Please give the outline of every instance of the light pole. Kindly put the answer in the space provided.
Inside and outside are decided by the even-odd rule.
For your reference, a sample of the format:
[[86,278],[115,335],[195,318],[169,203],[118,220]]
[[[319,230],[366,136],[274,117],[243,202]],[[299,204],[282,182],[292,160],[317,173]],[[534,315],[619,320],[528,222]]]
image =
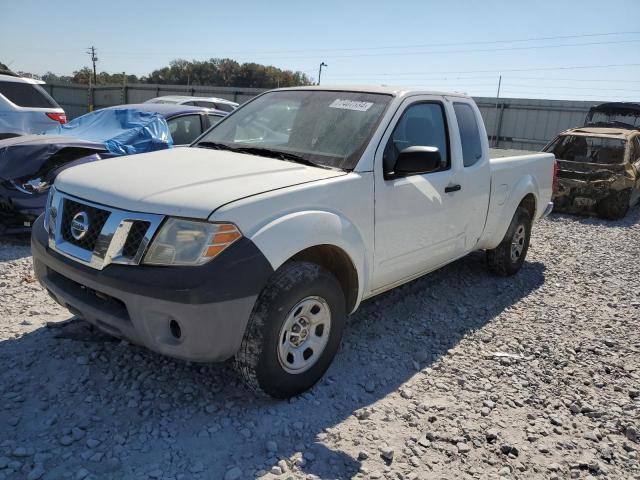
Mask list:
[[326,63],[322,62],[321,63],[319,67],[318,84],[319,86],[320,84],[322,71],[322,67],[328,67],[328,65]]

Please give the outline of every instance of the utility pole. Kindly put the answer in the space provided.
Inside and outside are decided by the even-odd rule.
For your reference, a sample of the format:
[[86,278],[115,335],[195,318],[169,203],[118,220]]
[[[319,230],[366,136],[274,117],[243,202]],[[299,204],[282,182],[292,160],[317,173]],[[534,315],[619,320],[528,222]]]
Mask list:
[[322,69],[324,65],[324,67],[328,67],[328,65],[326,63],[322,62],[321,63],[319,67],[318,84],[319,85],[320,85],[321,79]]
[[500,74],[498,84],[496,100],[496,104],[494,120],[494,138],[493,145],[495,148],[498,144],[499,127],[498,122],[498,113],[501,83],[501,76]]
[[91,60],[93,65],[93,84],[95,85],[97,84],[96,67],[96,63],[98,59],[96,55],[96,50],[94,46],[92,46],[88,49],[87,53],[91,56]]

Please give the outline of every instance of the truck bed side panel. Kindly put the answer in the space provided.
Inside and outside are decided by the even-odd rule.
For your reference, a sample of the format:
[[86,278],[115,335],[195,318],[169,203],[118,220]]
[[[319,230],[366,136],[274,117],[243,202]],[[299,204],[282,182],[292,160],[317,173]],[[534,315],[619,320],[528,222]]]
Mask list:
[[541,153],[539,154],[526,154],[515,156],[492,157],[490,162],[492,171],[490,205],[485,230],[479,244],[479,248],[486,249],[494,248],[502,241],[518,205],[529,193],[535,197],[535,210],[534,221],[541,217],[547,205],[551,201],[552,189],[554,156],[551,154]]

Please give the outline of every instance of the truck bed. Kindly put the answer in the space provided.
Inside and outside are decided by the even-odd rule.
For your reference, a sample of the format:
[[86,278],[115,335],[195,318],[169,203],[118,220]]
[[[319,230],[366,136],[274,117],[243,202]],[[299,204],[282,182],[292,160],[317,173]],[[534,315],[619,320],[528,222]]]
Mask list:
[[536,153],[541,153],[538,151],[531,151],[514,149],[510,149],[490,148],[489,151],[490,158],[493,159],[508,157],[515,157],[519,156],[535,154]]

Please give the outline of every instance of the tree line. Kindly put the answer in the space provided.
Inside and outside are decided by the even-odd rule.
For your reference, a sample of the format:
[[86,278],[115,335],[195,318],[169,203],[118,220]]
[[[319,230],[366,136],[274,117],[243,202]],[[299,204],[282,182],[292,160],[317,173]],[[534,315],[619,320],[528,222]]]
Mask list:
[[[171,61],[169,65],[153,71],[149,74],[141,77],[119,73],[98,72],[96,76],[96,85],[110,84],[139,83],[189,85],[272,88],[309,85],[313,84],[312,78],[300,71],[284,70],[276,67],[253,63],[240,63],[229,58],[222,59],[212,58],[204,61],[178,59]],[[23,76],[40,79],[46,82],[59,82],[85,84],[93,83],[93,70],[88,67],[84,67],[68,75],[58,75],[52,72],[48,72],[40,76],[21,71],[15,72]],[[0,62],[0,69],[8,67]]]

